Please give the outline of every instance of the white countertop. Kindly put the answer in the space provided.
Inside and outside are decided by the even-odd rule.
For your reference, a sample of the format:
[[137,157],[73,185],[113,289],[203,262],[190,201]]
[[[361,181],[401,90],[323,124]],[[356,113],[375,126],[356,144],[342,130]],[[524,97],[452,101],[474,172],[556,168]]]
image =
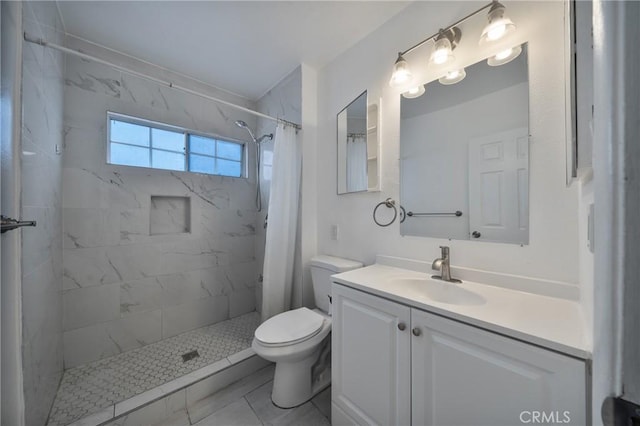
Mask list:
[[478,305],[457,305],[437,302],[425,296],[412,294],[392,280],[399,278],[421,279],[430,278],[430,274],[379,264],[375,264],[367,267],[332,276],[334,282],[373,294],[436,314],[579,358],[588,360],[591,356],[585,338],[585,328],[580,306],[578,301],[535,294],[466,280],[460,284],[453,284],[478,294],[486,299],[486,303]]

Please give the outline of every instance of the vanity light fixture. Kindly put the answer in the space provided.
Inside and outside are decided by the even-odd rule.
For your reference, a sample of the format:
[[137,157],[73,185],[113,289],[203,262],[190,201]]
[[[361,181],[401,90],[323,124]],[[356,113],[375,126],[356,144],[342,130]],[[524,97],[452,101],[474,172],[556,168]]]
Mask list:
[[417,98],[421,96],[425,93],[425,87],[424,85],[420,85],[418,86],[410,89],[402,94],[403,97],[410,99]]
[[446,85],[450,85],[455,84],[463,80],[466,76],[466,72],[464,68],[453,70],[449,71],[443,76],[438,80],[441,84]]
[[404,56],[427,43],[433,40],[435,44],[434,49],[430,57],[430,61],[438,65],[446,64],[454,59],[452,52],[460,40],[461,36],[461,32],[458,26],[460,24],[484,10],[489,8],[488,17],[489,23],[483,30],[480,42],[496,40],[501,38],[515,30],[515,25],[505,14],[505,7],[496,0],[492,1],[447,27],[421,41],[404,51],[398,53],[398,55],[389,84],[392,88],[400,88],[405,90],[410,85],[412,78],[408,63],[404,58]]
[[445,31],[441,29],[438,35],[435,39],[435,44],[434,49],[430,57],[430,61],[436,65],[440,65],[448,63],[454,60],[455,58],[452,52],[455,48],[460,40],[462,34],[459,28],[453,27]]
[[491,3],[491,7],[488,13],[488,23],[483,29],[480,40],[480,44],[497,40],[515,31],[516,27],[514,23],[505,15],[505,6],[496,0]]
[[506,49],[488,58],[487,62],[489,66],[498,66],[503,65],[510,62],[515,59],[521,54],[522,50],[522,46],[518,45],[511,48]]
[[412,74],[409,68],[408,64],[404,58],[402,52],[399,52],[398,57],[395,63],[393,73],[389,83],[390,86],[395,88],[404,86],[410,82],[412,78]]

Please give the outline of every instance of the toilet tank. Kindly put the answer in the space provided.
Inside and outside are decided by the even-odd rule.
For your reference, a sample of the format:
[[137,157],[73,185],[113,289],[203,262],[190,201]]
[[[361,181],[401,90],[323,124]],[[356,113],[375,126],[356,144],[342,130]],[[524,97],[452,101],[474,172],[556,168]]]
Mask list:
[[314,256],[310,261],[310,266],[316,306],[324,312],[330,313],[331,275],[337,274],[359,268],[364,265],[359,262],[347,259],[324,255]]

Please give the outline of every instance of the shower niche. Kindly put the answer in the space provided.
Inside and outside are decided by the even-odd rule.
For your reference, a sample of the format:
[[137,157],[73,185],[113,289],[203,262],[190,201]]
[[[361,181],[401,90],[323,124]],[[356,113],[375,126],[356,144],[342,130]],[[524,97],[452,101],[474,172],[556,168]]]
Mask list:
[[151,196],[150,211],[150,235],[184,234],[191,232],[191,202],[190,197],[178,196]]

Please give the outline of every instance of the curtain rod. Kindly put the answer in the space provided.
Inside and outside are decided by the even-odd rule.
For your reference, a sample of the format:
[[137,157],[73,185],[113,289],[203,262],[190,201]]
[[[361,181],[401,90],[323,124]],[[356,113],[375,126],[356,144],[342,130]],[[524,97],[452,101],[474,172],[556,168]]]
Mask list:
[[250,114],[296,128],[299,131],[302,127],[298,124],[279,118],[275,117],[244,107],[212,96],[206,95],[182,86],[177,85],[169,81],[150,76],[107,61],[94,56],[53,43],[47,41],[41,38],[34,38],[30,36],[25,31],[24,36],[25,41],[47,47],[91,61],[111,67],[122,72],[154,82],[170,88],[207,99]]

